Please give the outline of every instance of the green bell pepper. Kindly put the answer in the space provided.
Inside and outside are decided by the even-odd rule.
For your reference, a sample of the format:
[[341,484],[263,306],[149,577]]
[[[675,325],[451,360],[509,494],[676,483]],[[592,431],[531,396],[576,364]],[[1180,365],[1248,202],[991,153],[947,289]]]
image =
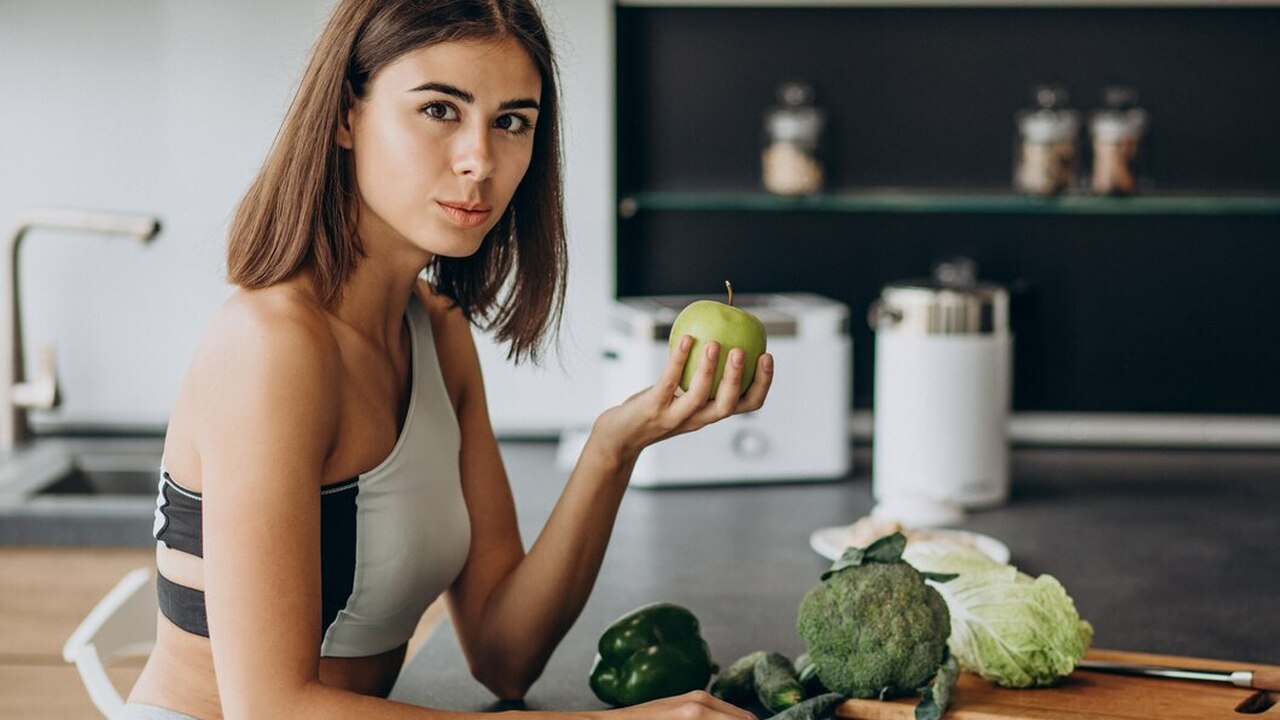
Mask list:
[[628,706],[706,688],[711,676],[717,669],[711,658],[709,647],[701,636],[698,619],[686,608],[668,603],[656,603],[641,607],[620,618],[608,627],[600,639],[596,658],[590,673],[590,687],[599,699],[614,706]]

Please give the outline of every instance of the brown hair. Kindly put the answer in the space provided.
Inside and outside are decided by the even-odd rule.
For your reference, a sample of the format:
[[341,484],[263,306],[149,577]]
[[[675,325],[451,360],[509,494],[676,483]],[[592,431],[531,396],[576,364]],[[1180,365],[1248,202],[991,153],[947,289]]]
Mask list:
[[236,210],[228,237],[228,281],[249,289],[270,286],[309,268],[323,304],[330,309],[340,301],[343,285],[365,253],[355,231],[354,189],[350,155],[335,143],[339,124],[377,71],[405,53],[430,44],[459,40],[513,38],[525,48],[541,75],[542,93],[530,164],[507,209],[475,254],[461,258],[436,256],[426,269],[427,281],[459,307],[469,321],[486,330],[494,329],[498,340],[509,344],[508,359],[538,359],[547,330],[559,331],[567,275],[556,72],[547,34],[534,0],[342,0],[317,43],[298,90],[265,163]]

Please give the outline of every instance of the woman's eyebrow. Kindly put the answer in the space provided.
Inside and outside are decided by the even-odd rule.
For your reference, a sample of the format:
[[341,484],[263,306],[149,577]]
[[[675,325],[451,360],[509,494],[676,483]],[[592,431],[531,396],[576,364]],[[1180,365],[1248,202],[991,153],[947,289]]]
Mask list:
[[520,109],[526,108],[529,109],[538,110],[540,107],[537,100],[530,98],[517,99],[505,101],[499,105],[499,110]]
[[451,85],[439,82],[426,82],[408,91],[413,92],[434,91],[455,97],[469,104],[474,102],[474,95],[471,93]]
[[[416,92],[433,91],[442,93],[459,99],[466,103],[471,104],[476,99],[472,93],[452,85],[440,82],[427,82],[413,88],[408,92]],[[520,109],[529,109],[538,110],[540,106],[537,100],[530,98],[520,98],[502,102],[499,106],[499,110]]]

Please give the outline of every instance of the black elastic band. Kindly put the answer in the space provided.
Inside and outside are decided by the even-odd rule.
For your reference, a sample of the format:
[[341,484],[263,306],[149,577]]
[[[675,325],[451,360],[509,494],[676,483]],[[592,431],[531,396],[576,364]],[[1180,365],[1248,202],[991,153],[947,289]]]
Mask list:
[[177,626],[187,632],[209,638],[204,592],[172,582],[157,572],[157,594],[159,607],[162,614]]

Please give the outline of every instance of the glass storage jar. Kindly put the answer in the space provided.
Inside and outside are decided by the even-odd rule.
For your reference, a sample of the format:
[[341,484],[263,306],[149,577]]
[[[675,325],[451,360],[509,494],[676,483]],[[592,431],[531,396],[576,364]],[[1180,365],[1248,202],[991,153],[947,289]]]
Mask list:
[[1095,194],[1117,196],[1132,195],[1138,192],[1142,140],[1148,125],[1148,114],[1137,105],[1137,93],[1131,87],[1109,86],[1103,89],[1103,107],[1090,115],[1089,122],[1092,150],[1092,166],[1090,176],[1090,187]]
[[1055,86],[1038,86],[1032,92],[1037,106],[1022,110],[1015,114],[1018,136],[1014,157],[1014,187],[1016,191],[1032,195],[1047,196],[1063,193],[1071,188],[1077,173],[1079,114],[1067,106],[1068,96],[1066,89]]
[[786,82],[777,89],[778,105],[768,108],[764,115],[765,143],[762,153],[762,175],[764,187],[771,193],[788,196],[800,196],[820,193],[824,186],[824,167],[821,155],[823,130],[825,125],[825,112],[814,104],[815,92],[812,86],[799,82]]

